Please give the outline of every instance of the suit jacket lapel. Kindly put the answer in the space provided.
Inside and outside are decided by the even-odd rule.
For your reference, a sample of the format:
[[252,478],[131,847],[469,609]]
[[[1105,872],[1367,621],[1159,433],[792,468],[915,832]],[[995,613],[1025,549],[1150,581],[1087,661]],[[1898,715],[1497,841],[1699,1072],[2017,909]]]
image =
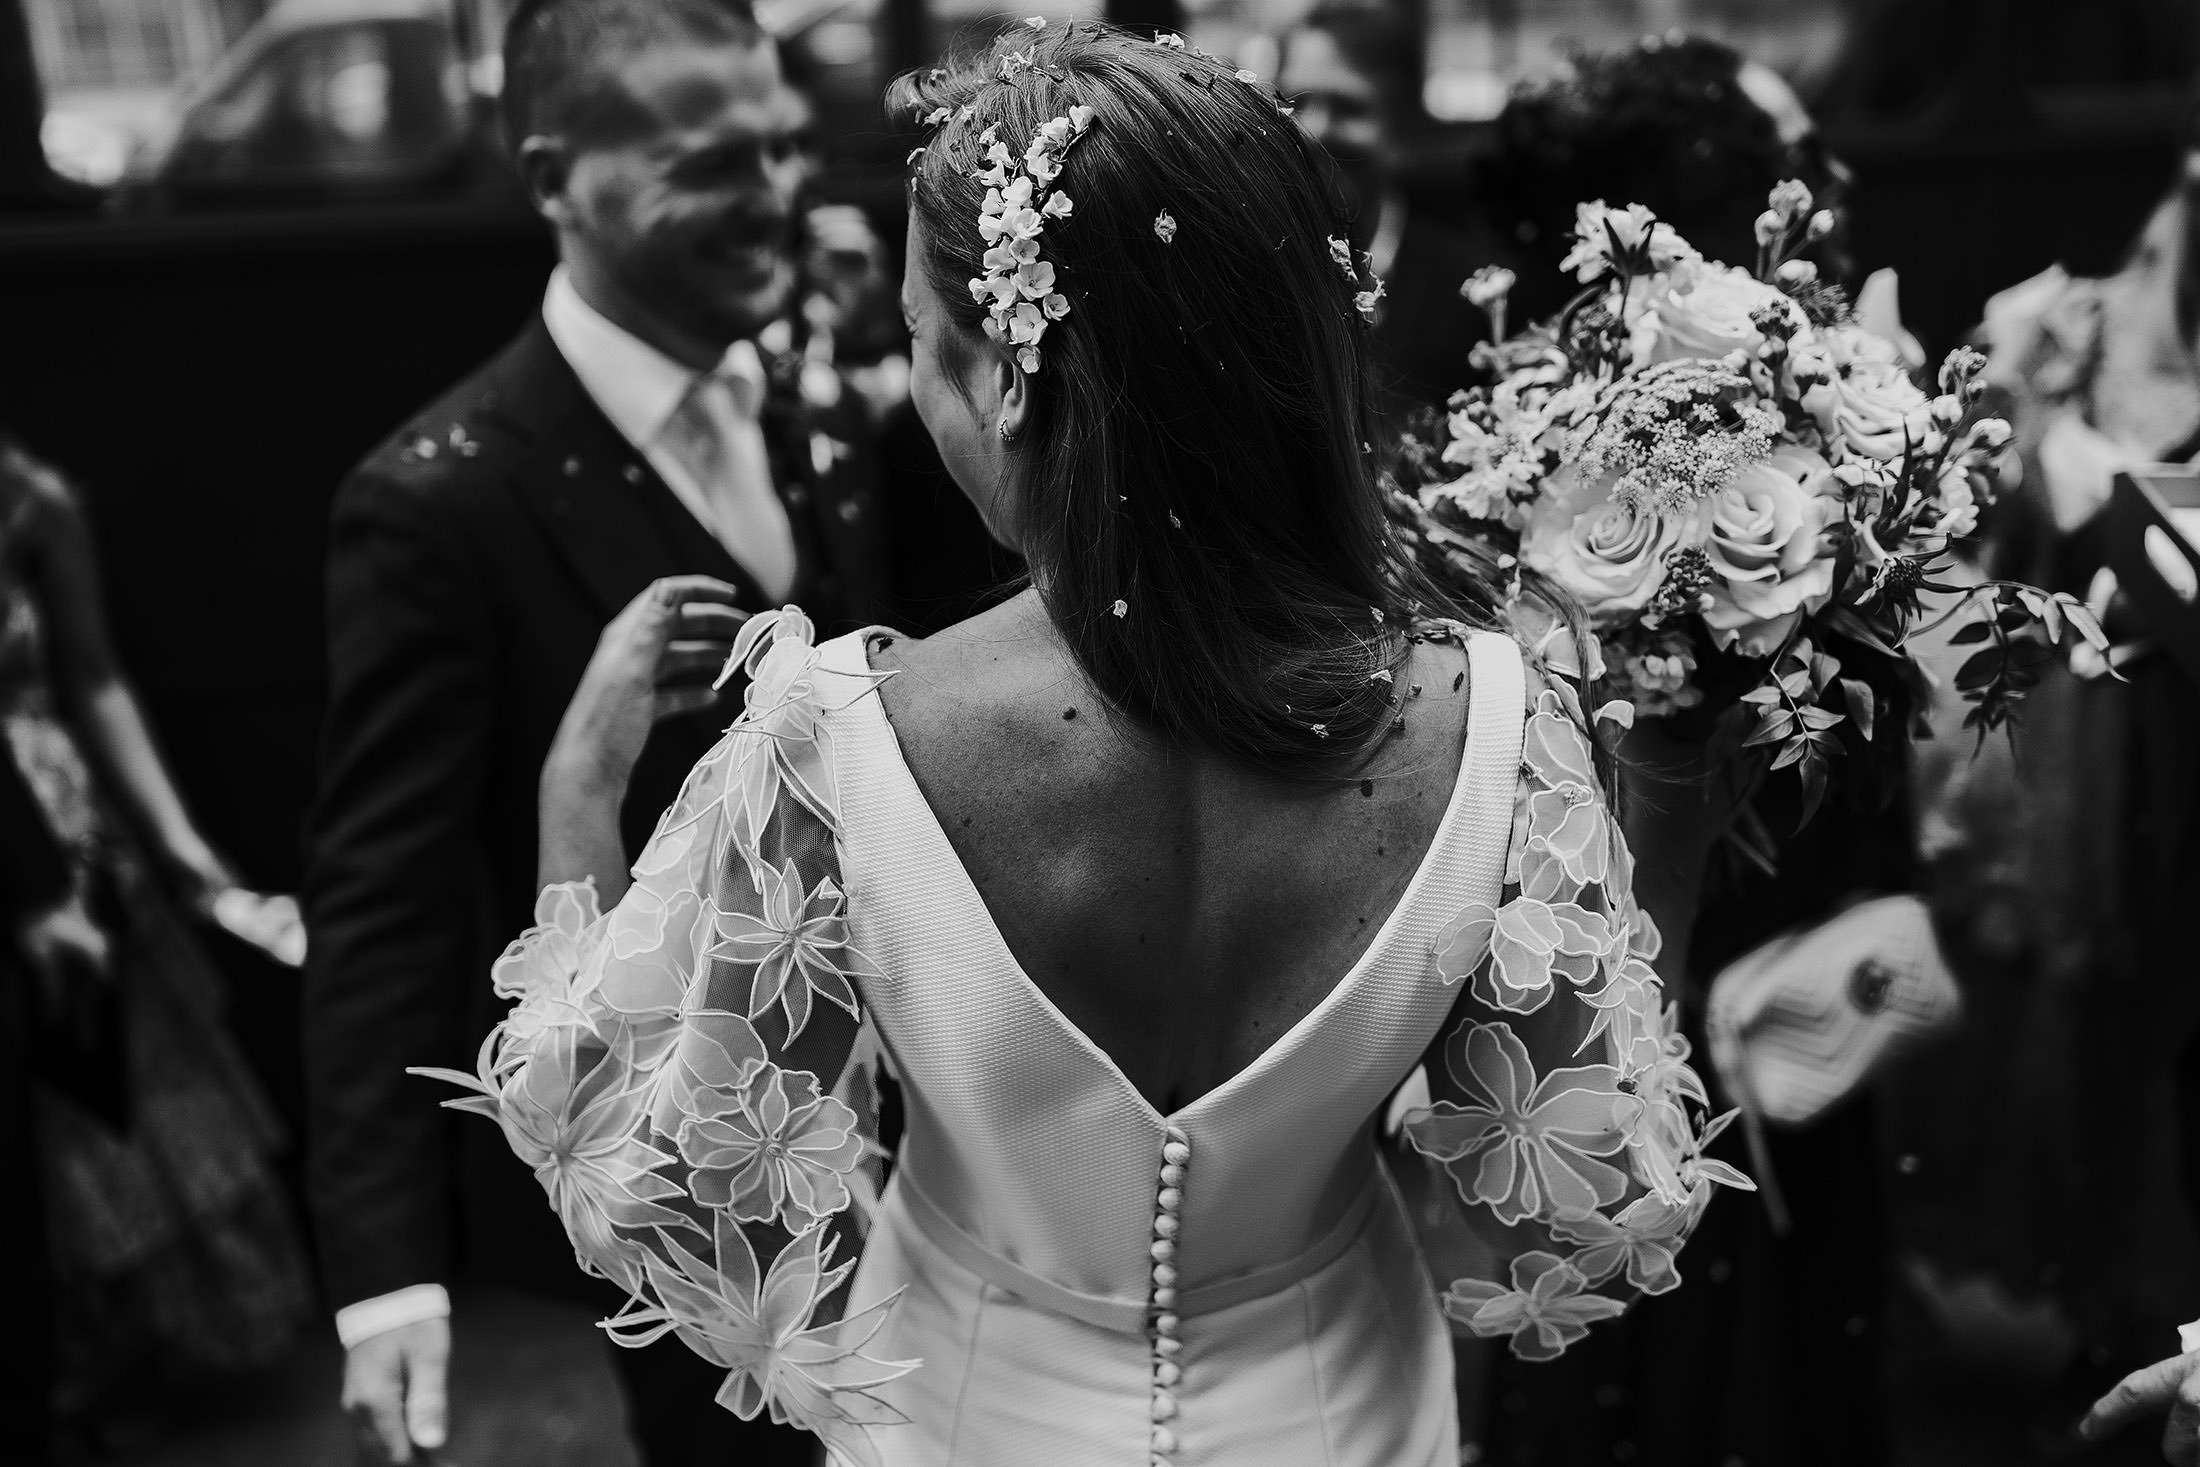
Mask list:
[[654,579],[671,574],[710,574],[735,584],[747,604],[761,606],[763,598],[751,579],[673,496],[641,453],[613,428],[563,359],[538,317],[513,345],[500,365],[492,410],[531,441],[511,474],[513,487],[608,620]]

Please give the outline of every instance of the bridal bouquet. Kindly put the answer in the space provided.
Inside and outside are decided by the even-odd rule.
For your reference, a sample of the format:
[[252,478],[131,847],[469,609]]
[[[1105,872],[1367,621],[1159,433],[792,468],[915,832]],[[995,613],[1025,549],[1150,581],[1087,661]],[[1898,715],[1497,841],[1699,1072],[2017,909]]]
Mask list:
[[1954,640],[1978,645],[1957,676],[1979,734],[2002,725],[2068,631],[2097,641],[2100,630],[2075,600],[2000,581],[1958,589],[1935,579],[1939,558],[1971,533],[1994,496],[2009,424],[1977,413],[1983,359],[1966,349],[1949,356],[1932,395],[1915,383],[1896,345],[1860,326],[1845,295],[1794,254],[1834,226],[1802,183],[1777,186],[1756,226],[1761,248],[1754,272],[1706,259],[1643,206],[1580,205],[1568,269],[1583,287],[1557,319],[1506,339],[1503,313],[1510,272],[1484,269],[1463,290],[1491,315],[1496,341],[1474,353],[1490,384],[1454,394],[1447,411],[1405,438],[1396,508],[1418,553],[1438,575],[1499,571],[1516,603],[1526,570],[1583,606],[1601,644],[1586,653],[1601,719],[1708,719],[1714,763],[1739,764],[1750,792],[1773,770],[1797,770],[1807,822],[1845,749],[1901,748],[1924,676],[1904,645],[1926,615],[1926,593],[1949,595],[1935,619],[1977,612]]

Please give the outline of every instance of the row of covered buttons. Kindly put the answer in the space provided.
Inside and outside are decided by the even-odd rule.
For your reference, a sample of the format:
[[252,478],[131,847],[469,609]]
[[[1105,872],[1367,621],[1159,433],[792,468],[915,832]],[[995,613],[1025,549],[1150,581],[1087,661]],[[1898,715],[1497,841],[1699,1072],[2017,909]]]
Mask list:
[[1192,1152],[1188,1135],[1173,1123],[1166,1128],[1150,1248],[1152,1262],[1149,1317],[1152,1371],[1150,1467],[1171,1467],[1171,1454],[1177,1449],[1177,1436],[1169,1424],[1177,1414],[1176,1388],[1181,1376],[1176,1259],[1184,1183]]

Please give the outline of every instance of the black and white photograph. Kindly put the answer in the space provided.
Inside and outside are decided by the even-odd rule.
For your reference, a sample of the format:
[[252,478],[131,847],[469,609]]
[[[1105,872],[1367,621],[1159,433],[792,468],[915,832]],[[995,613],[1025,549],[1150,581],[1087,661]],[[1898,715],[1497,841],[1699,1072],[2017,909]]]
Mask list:
[[0,1101],[27,1143],[0,1202],[17,1365],[0,1374],[0,1458],[55,1467],[2200,1467],[2200,0],[666,0],[0,0]]

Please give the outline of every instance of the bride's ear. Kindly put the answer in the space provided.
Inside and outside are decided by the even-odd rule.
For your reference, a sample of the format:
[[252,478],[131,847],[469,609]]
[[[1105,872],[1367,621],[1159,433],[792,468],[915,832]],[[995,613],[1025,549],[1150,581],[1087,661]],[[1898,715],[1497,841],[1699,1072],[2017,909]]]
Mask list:
[[998,432],[1004,440],[1014,441],[1021,437],[1034,407],[1032,377],[1021,370],[1005,350],[995,353],[996,386],[1001,404]]

